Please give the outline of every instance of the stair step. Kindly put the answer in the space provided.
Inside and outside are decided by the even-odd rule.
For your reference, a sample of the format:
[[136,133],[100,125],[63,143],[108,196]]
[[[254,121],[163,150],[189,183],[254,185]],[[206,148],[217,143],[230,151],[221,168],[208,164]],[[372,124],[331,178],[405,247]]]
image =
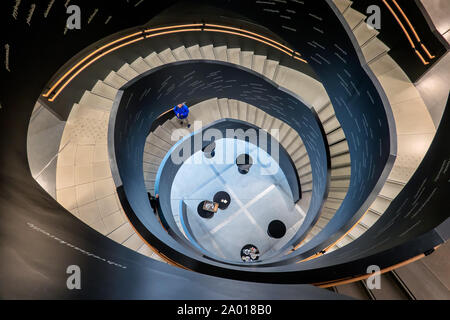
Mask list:
[[274,60],[266,59],[265,64],[263,71],[263,75],[269,79],[273,80],[275,75],[276,70],[279,64],[279,62]]
[[316,228],[317,227],[321,229],[325,228],[325,227],[328,223],[329,221],[328,220],[323,218],[324,217],[320,217],[317,222],[316,224]]
[[247,106],[247,121],[252,124],[255,124],[256,120],[256,116],[257,108],[249,104]]
[[381,41],[377,38],[375,37],[362,47],[362,51],[364,55],[367,62],[371,61],[382,54],[389,51],[389,47],[388,47]]
[[300,176],[300,181],[302,184],[305,180],[305,182],[312,181],[312,173],[310,173],[301,177]]
[[146,172],[144,172],[144,180],[147,181],[155,181],[156,179],[156,173]]
[[370,29],[367,24],[363,22],[358,26],[357,26],[353,32],[356,38],[359,45],[361,46],[368,42],[371,39],[377,36],[379,32],[375,29]]
[[353,227],[351,231],[348,233],[355,239],[356,239],[361,236],[361,235],[367,231],[367,229],[362,226],[363,225],[358,224],[357,225]]
[[104,80],[105,83],[117,89],[119,89],[128,82],[127,81],[127,80],[117,74],[113,71],[112,70]]
[[303,144],[302,146],[295,151],[296,152],[290,153],[291,155],[292,160],[295,162],[299,160],[300,160],[300,158],[306,155],[307,155],[306,147]]
[[147,63],[148,64],[152,67],[157,67],[163,65],[163,62],[159,56],[156,52],[152,52],[151,54],[144,58],[144,59]]
[[162,140],[168,143],[171,147],[177,142],[172,140],[172,135],[170,131],[169,132],[164,128],[162,126],[158,126],[154,131],[153,134],[160,138]]
[[148,65],[142,57],[138,57],[130,66],[140,74],[144,73],[151,69],[151,66]]
[[218,101],[219,107],[219,111],[222,118],[228,118],[230,117],[229,113],[228,104],[228,99],[219,99]]
[[333,104],[328,104],[325,108],[321,109],[318,115],[321,121],[323,122],[331,117],[335,115],[334,109],[332,105]]
[[203,59],[202,52],[201,54],[200,48],[198,44],[195,45],[187,48],[186,49],[188,53],[192,59]]
[[165,64],[172,63],[177,61],[173,54],[172,55],[172,50],[169,48],[168,48],[158,53],[158,55],[161,61]]
[[370,62],[370,67],[376,76],[379,77],[390,71],[391,71],[398,67],[398,66],[394,60],[388,55],[383,55],[383,56]]
[[348,145],[346,140],[345,140],[331,146],[330,147],[330,156],[332,157],[343,153],[348,152]]
[[129,81],[133,79],[139,75],[139,73],[135,70],[127,63],[126,63],[117,71],[117,75],[118,74]]
[[346,153],[339,156],[336,156],[331,158],[331,163],[332,167],[336,168],[344,166],[350,166],[351,164],[350,153]]
[[247,121],[247,103],[239,101],[237,106],[238,110],[238,119],[243,121]]
[[353,1],[345,0],[333,0],[333,1],[336,5],[340,12],[342,13],[351,6],[352,2]]
[[330,188],[348,188],[350,184],[350,179],[346,180],[335,180],[331,179],[330,182]]
[[400,193],[403,188],[403,186],[396,183],[391,183],[393,182],[386,181],[386,182],[381,191],[380,190],[380,195],[381,195],[388,198],[392,200],[393,199]]
[[85,105],[90,107],[94,109],[101,109],[109,111],[112,108],[113,102],[111,99],[108,99],[95,94],[87,90],[86,90],[80,100],[79,104]]
[[379,217],[378,215],[374,213],[369,210],[370,211],[367,211],[363,217],[360,222],[362,223],[366,226],[370,228],[378,219]]
[[172,146],[170,143],[164,140],[160,137],[157,135],[152,133],[152,134],[149,135],[147,139],[147,142],[160,148],[160,149],[168,151]]
[[379,213],[384,213],[386,209],[387,209],[391,202],[390,200],[382,198],[377,196],[377,197],[370,207],[372,209]]
[[343,15],[349,26],[352,30],[367,17],[356,10],[352,9],[353,8],[348,8],[344,14],[345,15]]
[[312,182],[308,182],[310,183],[303,184],[301,185],[302,191],[303,192],[307,191],[308,190],[312,190],[313,185]]
[[297,170],[299,176],[302,176],[308,173],[311,173],[312,171],[311,165],[309,164],[310,165],[301,168]]
[[345,197],[347,193],[347,191],[343,192],[345,191],[330,191],[328,195],[329,198],[338,199],[343,200]]
[[261,74],[263,73],[265,64],[266,56],[260,55],[254,55],[253,58],[252,65],[251,69]]
[[350,176],[351,174],[351,167],[349,166],[345,167],[337,168],[332,168],[331,171],[331,177],[338,176]]
[[100,80],[99,79],[93,88],[91,92],[97,95],[111,100],[115,100],[118,90],[115,88],[107,84]]
[[228,101],[229,109],[228,107],[229,111],[230,118],[235,119],[239,119],[238,112],[238,105],[236,100],[230,99]]
[[345,135],[343,130],[344,129],[340,128],[336,130],[327,135],[328,144],[330,145],[342,140],[345,139]]
[[144,172],[148,172],[148,173],[150,172],[157,173],[159,167],[155,165],[147,163],[143,163],[143,170]]
[[185,47],[183,46],[181,46],[177,48],[173,50],[172,49],[172,53],[176,60],[178,61],[182,61],[189,60],[191,59]]
[[227,51],[228,62],[238,65],[240,65],[240,48],[228,48]]
[[200,47],[200,50],[204,59],[215,60],[216,58],[214,54],[213,45],[211,44],[209,45],[208,45]]
[[290,130],[286,136],[282,141],[282,146],[287,150],[290,146],[294,147],[295,145],[299,145],[303,144],[300,137],[298,135],[296,131],[292,129],[293,130]]
[[296,167],[300,168],[309,164],[310,164],[309,156],[308,158],[307,156],[302,158],[296,162],[295,163]]
[[228,62],[227,53],[227,46],[217,46],[219,47],[214,47],[214,54],[217,60],[221,61]]
[[336,212],[336,210],[335,209],[331,209],[329,208],[323,207],[321,214],[321,216],[322,216],[327,219],[330,220],[333,218]]
[[326,121],[323,125],[324,130],[327,134],[334,130],[335,130],[341,127],[341,126],[339,122],[336,117],[332,117],[332,118]]
[[341,239],[338,244],[339,247],[343,247],[348,244],[352,242],[354,240],[348,235],[347,235]]
[[240,65],[249,69],[253,68],[252,67],[253,61],[253,52],[249,51],[241,51],[240,54]]
[[152,144],[148,143],[146,143],[144,149],[145,154],[148,154],[159,158],[162,160],[164,158],[167,153],[168,152]]

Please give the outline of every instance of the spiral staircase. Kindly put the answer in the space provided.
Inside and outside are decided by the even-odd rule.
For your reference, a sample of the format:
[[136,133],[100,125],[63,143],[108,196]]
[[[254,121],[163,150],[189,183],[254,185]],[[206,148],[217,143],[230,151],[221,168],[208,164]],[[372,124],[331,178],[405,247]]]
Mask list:
[[[79,40],[62,67],[58,57],[35,90],[41,98],[33,100],[35,113],[44,108],[65,119],[64,127],[56,146],[54,187],[57,204],[34,181],[30,184],[6,171],[1,179],[21,181],[28,188],[23,206],[36,216],[22,215],[17,228],[25,226],[32,239],[37,237],[34,252],[41,252],[39,237],[46,235],[45,246],[60,245],[52,252],[59,253],[62,243],[83,248],[84,256],[77,261],[104,274],[82,294],[94,297],[156,297],[138,277],[154,278],[153,272],[164,275],[155,286],[160,287],[166,277],[174,290],[164,297],[176,297],[176,287],[195,282],[202,286],[214,281],[222,281],[223,288],[206,294],[231,297],[240,289],[256,298],[312,298],[333,299],[341,296],[309,286],[313,285],[360,298],[376,298],[362,281],[370,275],[365,271],[369,265],[378,265],[383,273],[383,286],[401,288],[400,298],[415,298],[394,269],[430,254],[448,239],[448,208],[444,196],[448,190],[448,151],[443,147],[448,136],[448,107],[439,128],[435,128],[425,104],[403,65],[391,57],[389,48],[380,38],[380,32],[366,25],[366,16],[352,7],[353,3],[347,0],[323,1],[258,1],[246,4],[198,1],[200,13],[192,12],[188,4],[158,4],[155,17],[140,13],[142,19],[101,36],[91,32],[92,38]],[[279,166],[290,167],[294,173],[288,177],[294,198],[291,204],[301,218],[288,230],[285,241],[274,249],[263,253],[259,262],[252,264],[219,258],[193,241],[180,210],[175,210],[171,204],[170,191],[179,166],[168,164],[172,152],[208,127],[218,125],[224,127],[233,123],[271,133],[287,157]],[[107,293],[100,287],[122,270],[96,265],[91,256],[134,270],[146,270],[147,275],[134,274],[130,283],[118,275],[117,285],[126,288],[122,293]],[[189,129],[174,117],[171,105],[187,100],[190,110]],[[51,286],[57,295],[77,299],[77,293],[67,292],[62,294],[56,281]],[[152,211],[147,195],[159,195],[157,211]],[[363,294],[343,290],[351,284],[361,285]],[[179,297],[187,297],[195,291],[194,287],[181,292]],[[296,37],[300,27],[305,35],[300,41]],[[305,19],[297,24],[293,21],[297,14]],[[51,207],[56,216],[44,214]],[[28,149],[28,158],[31,164],[34,156]],[[140,282],[133,294],[131,285]],[[10,204],[17,198],[11,191]],[[175,284],[182,277],[185,284]],[[176,12],[186,13],[181,19]]]

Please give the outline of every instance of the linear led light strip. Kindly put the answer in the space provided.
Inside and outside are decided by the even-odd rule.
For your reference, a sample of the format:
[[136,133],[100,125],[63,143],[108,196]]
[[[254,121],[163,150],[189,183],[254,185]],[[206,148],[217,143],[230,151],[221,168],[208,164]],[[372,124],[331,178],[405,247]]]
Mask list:
[[188,29],[174,30],[166,31],[149,35],[143,35],[142,37],[126,42],[115,47],[109,50],[104,52],[93,59],[86,64],[75,73],[66,81],[49,101],[52,103],[61,92],[76,76],[93,63],[104,56],[120,48],[139,41],[161,35],[182,32],[197,31],[201,31],[201,29],[194,29],[190,28],[192,29]]
[[436,58],[435,57],[435,56],[430,54],[430,53],[426,47],[421,41],[418,35],[410,21],[402,9],[398,4],[396,0],[392,0],[395,5],[401,13],[404,18],[407,22],[414,35],[417,40],[421,45],[424,50],[427,54],[430,59]]
[[84,62],[95,54],[108,47],[116,43],[127,39],[137,35],[141,33],[142,32],[138,32],[133,34],[132,34],[118,39],[107,44],[99,48],[92,52],[81,60],[76,64],[61,77],[45,94],[43,94],[44,97],[48,97],[53,90],[74,70]]
[[[347,278],[317,283],[313,283],[312,285],[322,288],[327,288],[337,286],[367,279],[375,274],[383,274],[391,271],[419,260],[426,256],[423,253],[404,261],[385,268],[376,273],[370,273],[355,277],[347,277]],[[439,246],[433,248],[436,250]]]
[[[429,64],[429,62],[425,60],[416,47],[408,32],[399,18],[392,8],[387,2],[386,0],[382,0],[383,2],[397,21],[398,25],[399,24],[415,52],[422,62],[425,65]],[[405,19],[408,23],[413,32],[420,43],[420,39],[406,16],[403,11],[397,3],[393,0],[395,5],[397,6]],[[429,52],[423,44],[421,42],[421,45],[424,50],[428,55],[431,58],[435,58]]]
[[278,42],[264,36],[251,32],[247,30],[238,28],[220,25],[212,24],[205,24],[205,26],[210,27],[214,27],[232,30],[243,32],[266,40],[277,45],[278,46],[283,48],[290,52],[292,54],[296,54],[301,56],[301,54]]
[[[120,38],[108,43],[97,49],[92,52],[81,60],[76,64],[69,70],[54,84],[52,88],[47,91],[43,96],[48,97],[53,90],[72,72],[84,62],[91,57],[97,53],[101,51],[114,44],[130,38],[138,35],[143,33],[140,31]],[[152,29],[153,31],[166,30],[164,29],[174,28],[173,26],[169,27],[163,27]],[[182,27],[191,26],[202,25],[200,24],[196,24],[192,25],[182,25],[176,27]]]
[[[144,39],[166,34],[181,32],[196,31],[206,31],[227,33],[245,37],[264,43],[292,57],[305,63],[307,63],[307,61],[295,55],[300,54],[277,42],[269,39],[263,36],[258,36],[271,42],[266,41],[252,36],[241,33],[224,30],[214,29],[195,29],[191,28],[187,29],[178,29],[184,27],[195,27],[206,26],[200,23],[196,24],[181,25],[151,29],[144,30],[144,32],[137,32],[111,42],[97,49],[81,60],[63,75],[43,96],[47,98],[63,80],[67,78],[70,74],[84,62],[97,53],[109,47],[114,44],[137,35],[142,35],[142,37],[126,42],[104,52],[90,61],[76,72],[76,73],[65,82],[49,101],[52,103],[65,87],[81,72],[98,59],[120,48],[130,44]],[[251,34],[257,35],[256,34],[246,30],[223,26],[215,25],[208,25],[208,26],[220,28],[234,29]],[[171,30],[148,35],[145,33],[163,30],[173,29],[177,28],[177,30]],[[288,49],[290,52],[280,48],[278,46]]]
[[215,29],[211,29],[205,28],[204,31],[217,32],[230,34],[242,36],[248,38],[261,42],[278,50],[286,54],[291,56],[296,59],[301,61],[305,63],[307,63],[307,61],[303,59],[292,55],[292,54],[285,50],[280,48],[275,45],[268,42],[264,40],[258,39],[255,37],[249,35],[243,34],[241,34],[237,32],[225,30]]

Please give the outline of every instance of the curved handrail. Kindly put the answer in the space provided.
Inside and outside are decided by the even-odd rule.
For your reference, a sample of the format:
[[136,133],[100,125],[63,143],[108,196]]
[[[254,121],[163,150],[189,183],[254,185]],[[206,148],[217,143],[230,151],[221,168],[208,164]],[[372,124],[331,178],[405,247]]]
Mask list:
[[43,95],[49,102],[53,102],[68,85],[84,70],[92,64],[103,57],[121,48],[142,40],[159,36],[184,32],[193,32],[197,31],[208,32],[218,32],[240,36],[254,40],[269,46],[293,58],[302,62],[307,63],[305,59],[301,58],[301,54],[278,42],[262,35],[244,29],[215,24],[203,23],[196,23],[192,24],[185,24],[145,29],[139,32],[135,32],[111,41],[92,51],[72,66],[62,75],[55,80],[54,83]]

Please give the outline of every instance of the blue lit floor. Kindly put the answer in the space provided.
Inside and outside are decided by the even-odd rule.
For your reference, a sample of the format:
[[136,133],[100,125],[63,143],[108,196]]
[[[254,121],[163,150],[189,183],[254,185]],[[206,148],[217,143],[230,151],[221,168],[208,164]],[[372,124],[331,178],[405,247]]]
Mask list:
[[[200,150],[184,163],[175,177],[171,192],[172,208],[176,222],[179,218],[180,203],[182,199],[187,204],[187,219],[192,229],[193,236],[203,248],[219,258],[234,261],[241,262],[240,253],[241,248],[247,244],[254,244],[259,250],[262,258],[268,253],[277,250],[289,241],[303,222],[304,216],[300,209],[294,205],[291,192],[284,174],[275,161],[266,152],[254,145],[241,140],[229,139],[216,140],[216,149],[214,158],[206,159]],[[228,208],[224,210],[220,210],[210,219],[201,218],[197,212],[197,207],[200,202],[206,200],[212,200],[215,194],[220,191],[226,191],[231,197],[231,202]],[[270,238],[267,233],[268,224],[275,219],[280,220],[286,225],[287,231],[286,235],[280,239]],[[247,175],[240,174],[234,160],[239,154],[247,152],[253,159],[253,165]]]

